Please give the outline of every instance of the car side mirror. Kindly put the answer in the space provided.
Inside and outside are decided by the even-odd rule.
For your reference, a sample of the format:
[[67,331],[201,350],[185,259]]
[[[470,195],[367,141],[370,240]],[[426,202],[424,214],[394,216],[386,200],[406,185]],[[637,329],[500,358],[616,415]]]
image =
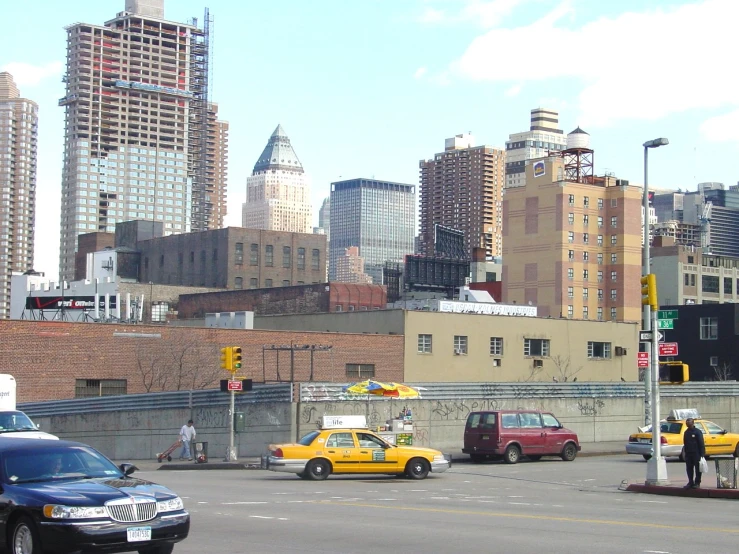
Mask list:
[[728,431],[725,429],[723,430],[722,430],[720,434],[724,435],[727,434]]
[[122,463],[119,467],[125,476],[129,476],[139,469],[134,465],[129,463]]

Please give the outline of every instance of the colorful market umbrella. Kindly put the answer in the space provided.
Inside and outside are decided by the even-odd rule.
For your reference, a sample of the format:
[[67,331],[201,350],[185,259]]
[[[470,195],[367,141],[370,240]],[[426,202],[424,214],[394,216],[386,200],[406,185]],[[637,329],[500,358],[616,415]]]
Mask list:
[[389,383],[383,388],[378,388],[370,391],[370,394],[387,397],[404,398],[418,398],[420,394],[419,390],[403,384]]
[[364,381],[356,383],[352,385],[348,385],[343,388],[344,391],[352,394],[370,394],[378,390],[389,390],[390,385],[369,379]]

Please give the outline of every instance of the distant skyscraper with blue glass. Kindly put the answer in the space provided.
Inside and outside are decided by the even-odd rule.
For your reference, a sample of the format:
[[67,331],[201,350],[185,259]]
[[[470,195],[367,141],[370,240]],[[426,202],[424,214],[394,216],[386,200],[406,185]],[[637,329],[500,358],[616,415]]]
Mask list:
[[356,246],[365,262],[365,272],[372,277],[375,284],[382,284],[382,270],[386,261],[402,262],[405,255],[414,253],[415,222],[415,185],[360,178],[331,183],[330,204],[330,227],[331,237],[329,249],[329,280],[336,280],[336,260],[345,254],[346,248]]

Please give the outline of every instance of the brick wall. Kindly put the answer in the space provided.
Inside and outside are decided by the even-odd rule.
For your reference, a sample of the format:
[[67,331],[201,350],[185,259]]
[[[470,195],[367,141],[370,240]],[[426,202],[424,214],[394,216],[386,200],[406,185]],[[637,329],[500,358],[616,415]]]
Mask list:
[[127,393],[150,392],[196,388],[217,388],[219,380],[231,375],[220,369],[220,346],[240,345],[243,349],[244,367],[240,375],[261,382],[282,380],[308,381],[310,376],[310,350],[294,351],[292,367],[290,351],[279,352],[279,368],[277,362],[277,351],[263,351],[263,345],[332,345],[330,352],[315,351],[313,357],[313,380],[328,382],[348,382],[345,371],[346,363],[375,364],[375,376],[378,380],[400,382],[404,380],[403,353],[404,337],[383,335],[273,331],[35,321],[0,320],[0,366],[2,372],[14,375],[18,384],[17,402],[25,402],[64,399],[75,397],[75,379],[127,379]]

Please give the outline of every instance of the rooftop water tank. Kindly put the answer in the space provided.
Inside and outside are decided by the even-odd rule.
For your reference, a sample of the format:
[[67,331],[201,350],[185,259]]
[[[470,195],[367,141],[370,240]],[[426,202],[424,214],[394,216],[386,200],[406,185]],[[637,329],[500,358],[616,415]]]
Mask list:
[[567,149],[590,149],[590,135],[584,131],[579,127],[579,126],[567,135]]

